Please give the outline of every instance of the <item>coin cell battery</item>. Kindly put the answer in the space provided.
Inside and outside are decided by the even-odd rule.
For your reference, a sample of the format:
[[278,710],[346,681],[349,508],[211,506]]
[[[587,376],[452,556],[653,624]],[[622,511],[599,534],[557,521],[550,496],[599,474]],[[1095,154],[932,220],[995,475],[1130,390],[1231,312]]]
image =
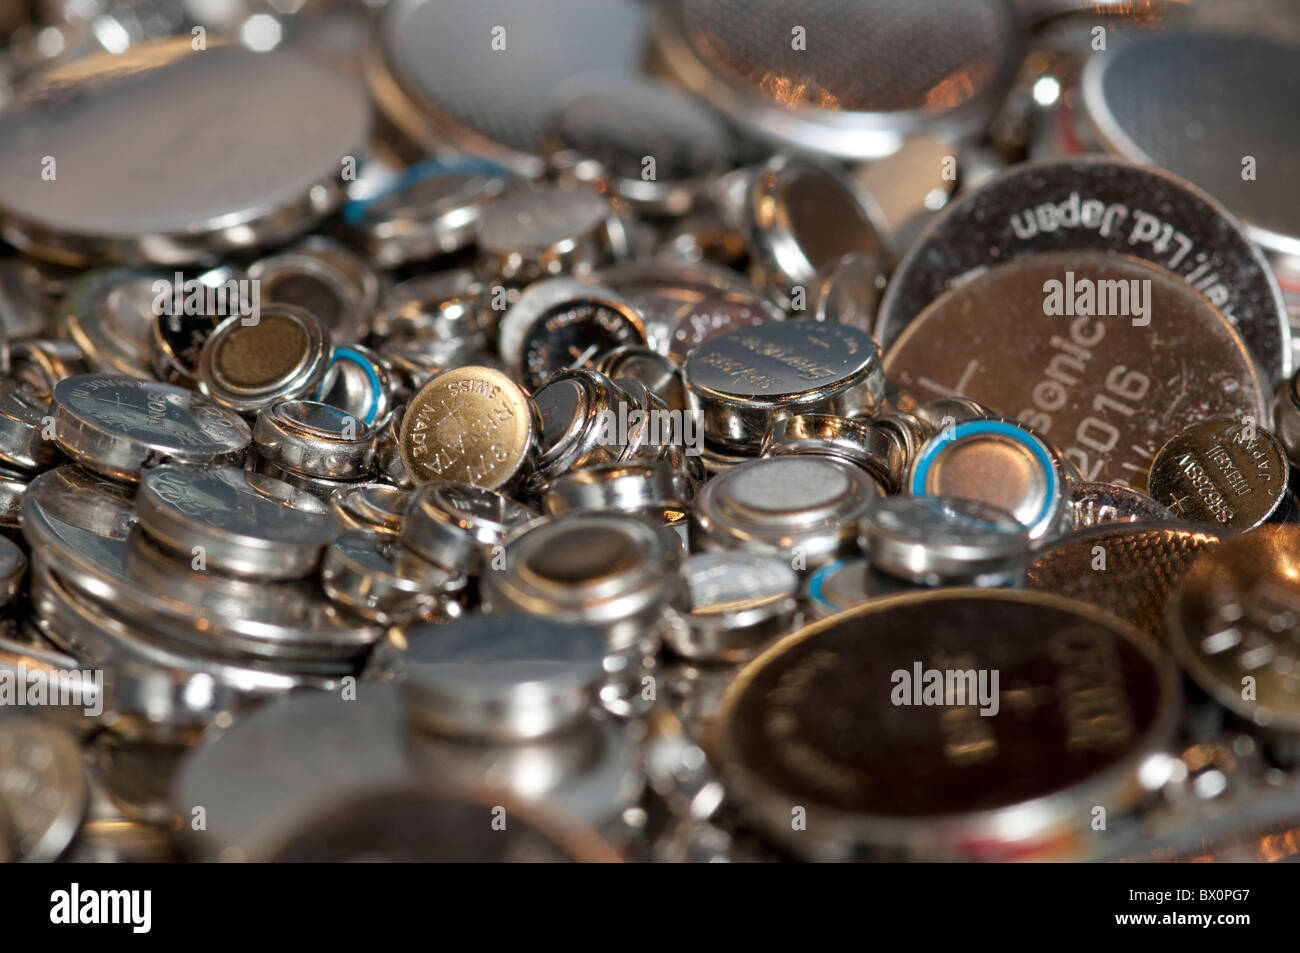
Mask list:
[[614,249],[622,240],[609,200],[591,187],[584,185],[546,184],[507,191],[482,211],[478,220],[477,239],[479,251],[489,263],[493,275],[517,285],[525,285],[545,276],[589,273],[612,257]]
[[681,215],[689,211],[706,184],[729,168],[731,155],[729,132],[714,113],[691,98],[642,76],[588,74],[571,78],[556,90],[543,133],[543,145],[551,168],[577,180],[596,183],[647,215]]
[[322,403],[300,400],[280,400],[261,409],[253,427],[254,449],[263,460],[307,476],[336,480],[355,480],[369,477],[374,469],[374,443],[368,427],[364,423],[341,410]]
[[683,368],[687,386],[702,408],[705,439],[718,452],[734,455],[758,455],[778,419],[798,414],[819,413],[846,416],[878,405],[885,387],[880,350],[869,336],[849,326],[809,321],[793,321],[736,329],[703,342],[687,359]]
[[146,468],[164,463],[222,467],[241,464],[252,436],[248,425],[236,415],[193,392],[168,385],[126,377],[93,374],[68,377],[56,385],[52,401],[56,443],[69,457],[88,469],[119,480],[135,482]]
[[642,706],[642,677],[651,666],[666,629],[676,624],[687,599],[676,561],[677,544],[667,538],[670,531],[631,515],[573,513],[539,519],[506,540],[504,568],[483,574],[482,599],[490,611],[520,611],[554,620],[593,625],[605,636],[607,681],[601,692],[602,703],[615,714],[629,714]]
[[931,586],[946,585],[1015,586],[1023,579],[1028,557],[1028,535],[1024,526],[1008,513],[976,501],[928,496],[897,496],[876,502],[863,519],[863,544],[875,568],[906,581]]
[[[1294,92],[1294,45],[1273,37],[1170,31],[1141,31],[1125,36],[1108,55],[1090,57],[1082,78],[1080,104],[1095,133],[1108,150],[1127,159],[1159,166],[1193,181],[1224,202],[1247,223],[1252,238],[1265,249],[1286,254],[1300,254],[1300,221],[1293,175],[1295,151],[1300,144],[1294,125],[1273,121],[1291,108]],[[1243,175],[1243,151],[1250,153],[1256,165],[1255,176]],[[1251,148],[1242,151],[1236,144],[1249,142]],[[1256,177],[1270,186],[1257,189]]]
[[[1098,259],[1082,253],[1107,253],[1100,260],[1116,266],[1134,258],[1150,266],[1145,275],[1089,275],[1085,277],[1150,279],[1152,291],[1165,299],[1151,302],[1150,325],[1121,332],[1121,322],[1108,317],[1105,335],[1085,320],[1083,330],[1105,349],[1122,344],[1149,351],[1203,358],[1209,373],[1178,376],[1214,384],[1218,363],[1202,357],[1201,343],[1171,346],[1172,334],[1221,337],[1198,313],[1208,309],[1225,317],[1258,363],[1263,390],[1270,391],[1292,370],[1290,332],[1283,297],[1266,258],[1231,215],[1207,194],[1161,169],[1093,156],[1014,166],[948,207],[914,245],[892,275],[880,307],[875,334],[887,352],[936,299],[993,265],[1056,253],[1057,275],[1036,275],[1037,286],[993,296],[994,305],[970,310],[979,332],[926,330],[927,340],[965,340],[983,337],[1017,359],[1015,379],[1026,379],[1019,335],[989,334],[985,321],[1006,321],[998,306],[1037,312],[1026,339],[1036,351],[1055,334],[1071,331],[1068,311],[1053,318],[1044,315],[1044,281],[1051,276],[1063,282],[1069,269],[1084,277],[1083,261],[1093,270]],[[1005,407],[975,391],[963,391],[1002,412],[1025,418],[1019,407]],[[1168,290],[1170,274],[1199,295],[1177,295]],[[949,350],[966,362],[963,348],[930,349],[937,358]],[[946,382],[959,378],[959,374],[929,377]],[[1240,362],[1232,361],[1232,374],[1242,375]],[[1093,366],[1109,363],[1096,352]],[[1090,351],[1089,340],[1072,342]],[[1158,420],[1160,411],[1144,415]]]
[[367,619],[386,625],[404,625],[428,618],[437,613],[444,600],[456,596],[465,589],[466,577],[409,555],[394,547],[392,538],[358,531],[348,531],[340,534],[326,549],[321,564],[321,583],[326,594],[337,604]]
[[885,496],[883,487],[861,469],[830,457],[808,455],[759,459],[732,468],[708,481],[698,495],[691,515],[690,536],[692,548],[701,551],[737,550],[781,558],[798,571],[812,570],[829,561],[858,552],[858,522],[873,504]]
[[500,195],[510,178],[499,166],[479,159],[461,157],[420,163],[405,170],[377,194],[345,205],[342,218],[378,265],[389,269],[460,250],[474,243],[477,223],[483,208]]
[[[675,0],[657,5],[653,33],[656,53],[671,76],[747,133],[772,144],[844,159],[870,159],[893,154],[911,132],[936,131],[962,136],[982,133],[1019,64],[1020,32],[1015,5],[1001,0],[975,0],[955,6],[940,0],[921,0],[899,5],[881,2],[823,2],[795,12],[780,0],[741,3],[706,0]],[[925,37],[925,56],[917,56],[917,37]],[[800,46],[792,29],[798,26],[807,43]]]
[[239,316],[228,317],[210,335],[200,352],[199,383],[201,392],[223,406],[250,418],[275,399],[312,397],[330,362],[330,341],[325,326],[311,314],[292,305],[268,305],[262,308],[256,320]]
[[741,214],[741,228],[751,259],[750,274],[756,284],[785,306],[808,309],[820,271],[847,254],[862,253],[892,259],[887,227],[874,200],[845,175],[810,161],[779,154],[755,170]]
[[[891,383],[920,399],[957,393],[1024,422],[1054,444],[1087,481],[1122,482],[1143,490],[1148,467],[1157,449],[1177,430],[1209,415],[1252,416],[1267,427],[1267,407],[1262,382],[1246,343],[1217,310],[1184,281],[1164,270],[1129,257],[1081,250],[1069,253],[1045,253],[991,268],[969,278],[926,306],[888,350],[884,369]],[[935,347],[935,341],[964,341],[961,347]]]
[[331,339],[340,343],[357,341],[365,336],[365,323],[359,289],[340,268],[316,256],[300,253],[286,252],[258,260],[249,267],[248,279],[258,282],[261,303],[287,305],[302,309],[317,318],[327,330]]
[[404,547],[436,565],[477,577],[502,551],[501,546],[507,536],[536,517],[532,511],[502,494],[473,485],[446,481],[438,481],[421,486],[407,501],[400,540]]
[[[123,52],[97,54],[47,71],[7,108],[0,122],[0,202],[6,239],[53,261],[80,264],[115,261],[179,264],[289,239],[329,213],[343,199],[344,156],[364,158],[371,128],[371,108],[361,85],[347,73],[282,48],[267,56],[235,43],[211,43],[202,51],[193,50],[187,36],[135,45]],[[43,157],[56,157],[58,170],[36,189],[29,187],[30,172],[48,167]],[[159,117],[168,117],[168,146],[159,148]]]
[[[1038,593],[982,589],[945,589],[883,599],[811,626],[782,641],[741,672],[724,696],[717,732],[720,769],[729,794],[748,821],[805,859],[840,860],[876,857],[981,860],[1080,858],[1103,849],[1106,836],[1091,829],[1095,806],[1103,806],[1110,820],[1133,808],[1142,794],[1142,767],[1173,738],[1181,699],[1175,665],[1132,626],[1084,604]],[[791,830],[792,808],[802,807],[808,825]]]
[[1288,487],[1290,469],[1286,454],[1278,439],[1262,428],[1236,418],[1218,417],[1196,423],[1177,434],[1155,454],[1148,477],[1148,492],[1180,518],[1207,523],[1229,530],[1246,531],[1266,522],[1284,519],[1290,510]]
[[526,478],[536,464],[538,435],[541,429],[540,415],[530,398],[509,376],[492,368],[466,365],[434,377],[412,398],[403,415],[399,437],[400,455],[408,476],[417,486],[440,479],[467,483],[487,489],[508,491]]
[[928,439],[911,462],[904,489],[910,495],[972,500],[1009,513],[1025,527],[1031,540],[1039,540],[1063,532],[1070,520],[1069,499],[1070,473],[1057,451],[1024,426],[1006,419],[981,419],[962,422]]
[[23,384],[9,380],[0,380],[0,462],[6,466],[28,471],[41,469],[57,459],[57,448],[45,439],[45,423],[50,411],[49,398],[42,399]]
[[409,492],[387,483],[373,482],[349,486],[338,492],[330,501],[332,509],[344,530],[360,530],[394,539],[402,533],[404,513],[409,499]]
[[756,655],[766,643],[789,631],[795,620],[799,579],[787,562],[779,558],[740,552],[697,553],[686,560],[682,569],[689,589],[690,611],[684,618],[684,625],[670,631],[665,640],[677,654],[690,659],[730,662],[744,661]]
[[1296,653],[1300,632],[1300,595],[1295,582],[1300,561],[1300,526],[1264,526],[1203,551],[1188,570],[1170,613],[1170,642],[1176,657],[1193,680],[1208,694],[1242,720],[1265,729],[1279,754],[1290,764],[1300,758],[1300,663]]
[[310,574],[319,563],[324,549],[340,532],[337,520],[326,504],[305,492],[268,477],[233,469],[194,470],[165,467],[150,471],[142,481],[135,501],[141,527],[163,547],[190,559],[199,548],[210,568],[236,575],[286,580]]
[[386,670],[402,682],[412,720],[429,730],[446,735],[494,741],[516,741],[540,738],[588,720],[603,680],[604,640],[598,629],[509,612],[473,615],[448,624],[419,626],[405,633]]
[[609,351],[624,345],[643,345],[647,342],[644,322],[637,311],[613,291],[593,283],[565,278],[556,278],[533,283],[501,319],[499,346],[502,360],[532,393],[536,393],[554,373],[564,370],[593,366],[597,358]]

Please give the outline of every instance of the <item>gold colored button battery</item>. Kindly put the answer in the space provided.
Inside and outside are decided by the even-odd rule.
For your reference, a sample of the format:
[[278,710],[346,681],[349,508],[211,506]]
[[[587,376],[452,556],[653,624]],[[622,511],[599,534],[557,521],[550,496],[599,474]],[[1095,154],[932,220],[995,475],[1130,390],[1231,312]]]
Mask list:
[[532,400],[503,372],[483,366],[467,366],[448,371],[433,378],[411,400],[403,418],[400,434],[400,455],[411,478],[417,486],[436,480],[451,480],[493,490],[506,490],[518,484],[534,467],[541,418]]

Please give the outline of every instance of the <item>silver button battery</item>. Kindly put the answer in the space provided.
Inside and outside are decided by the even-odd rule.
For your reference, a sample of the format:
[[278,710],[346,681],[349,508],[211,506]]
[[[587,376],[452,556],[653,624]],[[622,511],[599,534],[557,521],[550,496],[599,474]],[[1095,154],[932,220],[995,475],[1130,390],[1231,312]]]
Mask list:
[[614,511],[643,514],[673,524],[684,519],[688,510],[692,489],[682,471],[663,461],[631,461],[591,465],[568,473],[553,480],[548,486],[544,499],[544,509],[551,514],[578,511]]
[[699,262],[664,261],[630,261],[598,272],[596,279],[622,296],[643,316],[648,338],[652,346],[680,364],[687,355],[707,339],[737,328],[784,320],[786,316],[747,280],[731,269]]
[[110,477],[131,482],[138,480],[143,470],[165,463],[222,467],[241,464],[252,436],[248,425],[235,414],[190,391],[168,385],[125,377],[91,374],[66,378],[55,386],[52,402],[55,440],[60,449],[79,464]]
[[900,485],[906,460],[899,442],[886,430],[857,420],[826,414],[801,414],[776,421],[768,440],[764,455],[777,456],[811,454],[829,455],[861,467],[885,487],[888,492],[896,492]]
[[507,536],[537,516],[528,508],[497,492],[466,484],[441,481],[426,484],[410,495],[405,509],[400,540],[402,545],[430,562],[453,571],[477,577],[490,567],[494,570],[501,568],[503,552],[502,544]]
[[799,578],[787,562],[779,558],[742,552],[724,551],[698,554],[688,557],[681,568],[688,588],[690,611],[682,618],[684,624],[668,631],[665,641],[677,654],[689,659],[734,662],[750,659],[773,639],[790,631],[796,618]]
[[598,464],[620,461],[625,456],[626,444],[618,439],[616,427],[609,426],[610,421],[617,421],[618,408],[626,406],[628,414],[635,405],[633,397],[624,388],[601,373],[586,368],[558,372],[536,393],[535,400],[541,419],[540,453],[536,473],[537,482],[544,482],[570,471]]
[[926,496],[899,496],[879,501],[863,516],[863,546],[875,568],[906,581],[931,586],[949,585],[1014,586],[1022,581],[1027,565],[1029,537],[1025,527],[1011,515],[986,504],[968,500]]
[[[343,156],[364,157],[372,113],[363,89],[350,75],[286,49],[267,57],[236,43],[215,44],[196,52],[189,36],[137,45],[119,54],[100,53],[47,71],[3,115],[0,138],[0,205],[5,213],[7,238],[30,251],[57,261],[79,263],[119,260],[180,264],[216,254],[292,238],[342,201]],[[39,189],[30,188],[30,169],[40,170],[43,155],[57,156],[58,174]],[[173,116],[171,149],[157,148],[157,118]]]
[[366,333],[369,314],[363,314],[360,291],[344,271],[319,256],[296,252],[284,252],[258,260],[249,267],[248,279],[258,282],[261,302],[268,305],[287,305],[301,309],[319,320],[334,341],[351,343],[362,339]]
[[1077,530],[1115,523],[1144,522],[1158,522],[1172,520],[1176,517],[1169,509],[1146,494],[1119,484],[1092,482],[1078,482],[1070,488],[1070,506],[1073,516],[1073,528]]
[[328,333],[320,321],[300,308],[282,304],[263,307],[256,321],[238,315],[227,318],[212,332],[201,351],[199,369],[200,391],[218,403],[247,417],[254,417],[259,409],[279,398],[312,397],[329,365],[330,343]]
[[374,470],[374,442],[367,424],[341,410],[326,404],[301,400],[278,400],[259,411],[253,430],[253,441],[256,452],[265,460],[304,475],[336,480],[354,480],[368,478]]
[[154,289],[159,273],[144,270],[115,268],[92,271],[84,274],[65,295],[60,311],[63,319],[60,334],[76,344],[91,370],[146,378],[150,377],[149,342],[155,320],[157,294]]
[[757,455],[778,419],[800,413],[827,413],[845,415],[875,407],[885,391],[880,349],[869,336],[848,326],[798,320],[734,330],[704,342],[684,362],[686,384],[702,406],[705,441],[721,453]]
[[602,703],[615,714],[627,714],[647,708],[644,682],[664,632],[685,608],[685,587],[678,571],[674,551],[662,529],[632,516],[579,513],[543,518],[506,539],[504,568],[484,573],[481,583],[483,602],[492,611],[521,611],[544,618],[594,625],[603,632],[607,644],[606,683],[601,693]]
[[466,349],[482,349],[486,344],[492,313],[486,306],[484,284],[468,269],[453,270],[412,278],[393,287],[385,297],[373,322],[373,333],[383,338],[412,336],[456,343]]
[[378,265],[389,269],[451,253],[473,244],[477,223],[483,208],[497,198],[510,180],[507,172],[493,163],[470,157],[459,157],[425,161],[405,169],[373,195],[347,203],[341,215],[353,234]]
[[496,741],[518,741],[543,737],[588,720],[604,677],[605,642],[599,630],[585,625],[558,622],[518,613],[492,613],[472,616],[439,626],[420,626],[392,636],[378,651],[385,656],[384,673],[401,681],[412,721],[439,734]]
[[[485,157],[524,176],[537,177],[546,170],[541,153],[542,130],[549,94],[568,77],[589,72],[632,72],[640,61],[647,14],[641,4],[627,0],[579,0],[549,9],[525,2],[470,8],[445,0],[410,0],[385,8],[367,52],[366,73],[371,92],[387,119],[427,153],[440,156],[469,155]],[[494,36],[507,44],[493,51]],[[501,59],[508,60],[509,68],[501,68]]]
[[37,338],[14,342],[11,348],[11,376],[34,394],[47,400],[52,394],[54,386],[65,377],[86,373],[88,369],[81,352],[74,342]]
[[596,364],[596,369],[611,379],[632,379],[641,383],[654,395],[662,400],[668,410],[687,411],[689,403],[685,385],[679,367],[669,358],[646,346],[631,344],[619,346],[602,355]]
[[408,491],[386,483],[371,482],[353,485],[340,489],[331,500],[331,507],[344,530],[359,530],[394,538],[401,534],[403,523],[403,517],[409,497]]
[[1058,452],[1023,424],[1004,418],[982,418],[961,422],[929,438],[911,461],[903,489],[910,495],[964,499],[983,503],[1010,514],[1027,529],[1030,540],[1039,540],[1063,532],[1072,521],[1068,503],[1072,475]]
[[869,557],[861,555],[848,557],[823,566],[809,577],[806,588],[806,602],[812,619],[821,620],[856,607],[874,599],[914,591],[918,588],[898,578],[878,571],[871,564]]
[[755,283],[784,305],[808,308],[807,300],[820,271],[850,253],[868,253],[888,260],[892,255],[883,217],[873,199],[842,173],[804,159],[779,154],[754,170],[743,210],[742,231],[751,256],[750,271]]
[[319,564],[323,550],[339,534],[338,522],[328,507],[317,499],[277,480],[233,469],[193,470],[162,467],[152,470],[142,479],[135,501],[141,526],[161,545],[187,559],[196,556],[196,549],[213,569],[244,576],[283,579],[305,576]]
[[337,536],[325,550],[321,565],[321,580],[324,591],[335,603],[363,617],[385,625],[403,625],[435,617],[447,602],[459,596],[466,587],[465,576],[407,555],[396,549],[392,538],[358,531],[346,531]]
[[821,266],[811,286],[810,299],[807,310],[814,320],[844,324],[858,329],[868,334],[872,333],[880,299],[886,283],[886,267],[880,255],[865,252],[852,252]]
[[829,457],[809,455],[760,459],[736,466],[708,481],[698,495],[691,515],[690,536],[692,549],[711,551],[734,549],[783,558],[796,570],[806,571],[858,550],[858,521],[884,493],[883,488],[861,469]]
[[0,379],[0,462],[7,466],[24,470],[38,470],[57,460],[57,446],[46,438],[46,424],[50,410],[49,400],[41,398],[20,383]]
[[610,259],[622,238],[608,199],[587,185],[544,184],[507,191],[482,210],[477,227],[478,248],[489,264],[489,274],[517,285],[524,285],[543,277],[564,274],[586,274]]
[[732,153],[728,131],[714,113],[694,100],[649,79],[631,75],[590,74],[572,77],[555,90],[543,133],[543,147],[551,168],[579,181],[592,182],[647,215],[680,215],[688,212],[707,183],[727,169]]
[[355,418],[368,429],[381,422],[391,412],[393,399],[399,388],[388,362],[368,348],[358,345],[334,348],[328,366],[315,393],[315,400],[334,407]]

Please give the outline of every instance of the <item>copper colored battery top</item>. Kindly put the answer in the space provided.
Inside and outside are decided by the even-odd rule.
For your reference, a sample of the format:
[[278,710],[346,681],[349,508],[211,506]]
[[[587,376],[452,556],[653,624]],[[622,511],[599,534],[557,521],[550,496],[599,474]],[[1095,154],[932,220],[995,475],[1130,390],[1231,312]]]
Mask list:
[[1206,300],[1171,274],[1133,258],[1093,252],[1044,254],[993,268],[947,292],[911,322],[885,356],[885,372],[890,381],[919,400],[955,394],[975,399],[996,412],[1020,419],[1058,447],[1085,481],[1105,481],[1145,488],[1148,467],[1157,450],[1187,424],[1214,415],[1250,416],[1267,427],[1268,407],[1256,368],[1240,336]]

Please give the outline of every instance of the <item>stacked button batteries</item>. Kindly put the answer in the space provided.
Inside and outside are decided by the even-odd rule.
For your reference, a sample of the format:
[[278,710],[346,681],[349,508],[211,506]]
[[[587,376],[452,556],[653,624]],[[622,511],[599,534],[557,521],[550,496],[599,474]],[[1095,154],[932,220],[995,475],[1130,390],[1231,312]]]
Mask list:
[[[317,3],[270,15],[193,3],[169,19],[102,14],[94,31],[47,3],[14,38],[0,127],[0,425],[0,674],[61,673],[80,693],[0,713],[0,859],[1074,859],[1145,856],[1170,837],[1190,844],[1225,794],[1263,812],[1300,792],[1295,643],[1300,391],[1283,291],[1295,282],[1288,143],[1256,101],[1252,77],[1283,73],[1290,41],[1161,28],[1156,13],[1108,12],[1115,51],[1091,56],[1090,25],[1050,4],[823,1],[794,13],[778,2],[579,0],[549,6],[400,0],[345,13],[337,36]],[[188,42],[195,27],[242,37],[199,54]],[[509,813],[508,837],[478,829],[496,809]],[[210,821],[203,837],[183,822],[200,805]],[[165,102],[169,150],[156,149]]]

